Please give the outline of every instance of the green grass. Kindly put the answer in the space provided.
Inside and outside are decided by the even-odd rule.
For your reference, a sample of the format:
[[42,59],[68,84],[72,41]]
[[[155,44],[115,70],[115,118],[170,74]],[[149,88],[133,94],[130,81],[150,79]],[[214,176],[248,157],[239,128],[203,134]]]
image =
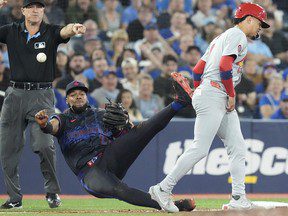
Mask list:
[[[37,216],[47,215],[51,216],[58,215],[105,215],[121,215],[125,216],[130,215],[168,215],[168,214],[153,212],[153,209],[134,206],[118,200],[112,199],[62,199],[62,206],[56,209],[50,209],[47,204],[45,200],[23,199],[23,209],[15,210],[0,210],[0,215],[10,216],[14,215]],[[222,205],[223,204],[229,201],[226,199],[196,199],[197,209],[221,209]],[[275,201],[288,202],[288,199],[269,199],[269,201]],[[2,198],[1,202],[5,202]]]

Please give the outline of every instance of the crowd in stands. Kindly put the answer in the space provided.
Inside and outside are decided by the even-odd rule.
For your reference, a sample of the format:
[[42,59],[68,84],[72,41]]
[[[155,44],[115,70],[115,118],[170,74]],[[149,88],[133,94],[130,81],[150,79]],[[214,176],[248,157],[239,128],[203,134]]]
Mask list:
[[[57,54],[57,61],[56,78],[53,83],[56,100],[56,107],[58,112],[63,112],[67,107],[65,100],[65,86],[74,79],[85,83],[89,88],[88,101],[92,106],[101,107],[107,102],[106,97],[114,101],[121,102],[128,111],[132,120],[136,121],[151,117],[173,100],[173,91],[171,82],[170,73],[176,71],[182,73],[193,83],[193,68],[201,57],[212,40],[227,29],[233,26],[232,17],[237,6],[246,0],[76,0],[45,0],[45,22],[62,25],[73,22],[82,23],[86,26],[87,30],[83,36],[76,36],[70,39],[69,43],[60,45]],[[236,88],[236,109],[241,117],[245,118],[282,119],[288,119],[288,0],[252,0],[265,8],[268,13],[268,22],[271,27],[262,31],[260,39],[248,42],[248,54],[243,66],[243,73],[242,80]],[[15,22],[23,22],[21,8],[24,0],[10,0],[8,6],[0,10],[0,26]],[[9,64],[6,46],[0,45],[0,103],[2,107],[5,89],[9,86]],[[192,108],[186,108],[178,113],[176,117],[194,118],[196,114]]]

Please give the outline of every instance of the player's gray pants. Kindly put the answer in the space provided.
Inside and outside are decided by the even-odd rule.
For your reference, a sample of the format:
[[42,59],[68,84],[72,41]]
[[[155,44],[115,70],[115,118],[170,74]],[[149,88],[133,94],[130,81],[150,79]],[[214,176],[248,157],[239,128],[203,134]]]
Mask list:
[[160,184],[161,188],[167,191],[171,191],[178,181],[190,170],[194,167],[194,165],[208,154],[209,149],[216,134],[221,138],[227,150],[230,162],[230,172],[232,179],[232,195],[240,195],[245,194],[245,157],[246,149],[243,136],[240,127],[239,119],[236,111],[228,113],[226,112],[227,96],[223,91],[211,86],[209,82],[204,82],[198,87],[194,93],[192,104],[195,109],[197,114],[194,131],[194,140],[190,147],[181,155],[172,171]]
[[40,159],[40,165],[42,173],[44,177],[44,186],[45,192],[55,193],[59,193],[60,189],[56,175],[55,167],[56,165],[56,159],[55,148],[52,136],[45,134],[41,131],[39,125],[34,120],[34,116],[40,109],[47,109],[49,113],[54,112],[54,93],[52,89],[44,90],[32,90],[30,91],[9,87],[6,92],[4,103],[2,109],[0,124],[0,156],[3,172],[5,184],[7,188],[7,192],[11,201],[18,201],[22,199],[22,195],[20,189],[18,169],[19,160],[24,144],[24,131],[29,124],[30,131],[30,145],[33,151],[39,155]]

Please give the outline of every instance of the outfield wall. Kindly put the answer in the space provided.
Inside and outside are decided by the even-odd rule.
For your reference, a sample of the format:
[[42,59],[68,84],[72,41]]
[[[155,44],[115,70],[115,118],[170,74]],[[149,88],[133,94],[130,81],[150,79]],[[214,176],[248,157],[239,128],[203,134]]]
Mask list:
[[[288,193],[287,175],[288,173],[288,121],[280,121],[274,122],[254,120],[242,120],[241,125],[247,148],[247,183],[246,187],[248,193]],[[194,120],[173,120],[166,129],[157,135],[151,142],[132,166],[124,180],[127,184],[147,191],[150,185],[155,184],[163,179],[165,175],[169,172],[184,149],[192,143],[193,139],[193,134]],[[229,174],[229,166],[226,151],[221,141],[217,138],[215,138],[208,157],[204,159],[191,171],[183,178],[175,188],[174,193],[229,193],[231,189]],[[39,160],[37,155],[32,153],[28,143],[29,141],[29,135],[23,151],[20,168],[20,177],[23,194],[43,194],[43,180],[40,173]],[[62,156],[59,148],[57,148],[58,159],[57,164],[57,171],[63,194],[86,194],[82,189],[76,178],[69,169]],[[1,171],[0,180],[0,193],[5,194],[3,178]]]

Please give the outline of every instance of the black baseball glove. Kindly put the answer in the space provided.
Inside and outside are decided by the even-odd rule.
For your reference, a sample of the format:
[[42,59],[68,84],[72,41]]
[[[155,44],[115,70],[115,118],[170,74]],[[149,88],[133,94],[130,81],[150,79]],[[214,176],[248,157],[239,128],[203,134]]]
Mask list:
[[128,127],[126,126],[129,125],[129,116],[127,110],[123,107],[121,103],[117,103],[113,102],[109,99],[107,99],[109,102],[105,104],[105,112],[103,116],[103,120],[105,127],[113,131],[116,129],[116,130],[120,131]]

